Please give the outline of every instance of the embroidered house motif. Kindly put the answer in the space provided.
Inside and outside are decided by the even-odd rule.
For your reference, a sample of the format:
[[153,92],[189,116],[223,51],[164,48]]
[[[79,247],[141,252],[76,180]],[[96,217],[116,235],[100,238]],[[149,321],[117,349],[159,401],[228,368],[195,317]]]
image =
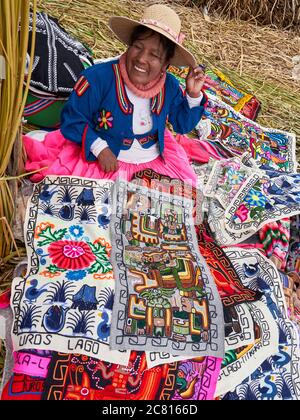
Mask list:
[[213,355],[217,357],[223,353],[224,339],[223,320],[220,300],[209,272],[205,266],[199,253],[193,225],[192,211],[194,203],[181,197],[174,197],[163,193],[120,181],[116,187],[115,205],[113,227],[115,249],[111,261],[115,261],[114,272],[117,279],[116,286],[116,296],[112,319],[111,348],[116,349],[128,348],[155,351],[169,350],[173,354],[191,354]]

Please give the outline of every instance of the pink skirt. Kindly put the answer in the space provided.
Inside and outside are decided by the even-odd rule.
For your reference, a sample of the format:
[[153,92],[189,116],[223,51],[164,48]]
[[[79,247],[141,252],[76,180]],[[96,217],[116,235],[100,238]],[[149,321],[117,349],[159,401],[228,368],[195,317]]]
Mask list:
[[64,138],[60,130],[56,130],[47,134],[43,142],[38,141],[27,135],[22,136],[27,155],[27,161],[25,167],[28,172],[40,171],[30,177],[33,182],[40,182],[47,175],[62,175],[77,176],[95,179],[105,179],[114,180],[118,177],[130,181],[135,173],[149,168],[160,174],[179,179],[196,187],[196,175],[191,167],[186,153],[182,146],[177,143],[172,133],[168,130],[165,131],[165,149],[164,154],[165,162],[160,156],[152,161],[140,164],[128,163],[119,161],[119,171],[106,173],[101,168],[98,162],[89,162],[82,158],[81,146]]

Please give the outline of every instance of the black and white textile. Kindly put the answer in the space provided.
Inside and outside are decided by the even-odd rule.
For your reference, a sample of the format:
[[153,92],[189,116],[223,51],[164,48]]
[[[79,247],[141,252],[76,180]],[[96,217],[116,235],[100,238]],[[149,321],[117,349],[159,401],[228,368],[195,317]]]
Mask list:
[[[32,75],[30,83],[30,87],[38,89],[45,92],[64,97],[69,96],[81,72],[88,66],[93,64],[91,53],[85,46],[65,31],[58,23],[57,19],[51,17],[44,13],[37,13],[36,18],[36,42],[33,69]],[[32,33],[32,26],[33,20],[31,14],[30,19],[30,28],[28,50],[30,54]]]

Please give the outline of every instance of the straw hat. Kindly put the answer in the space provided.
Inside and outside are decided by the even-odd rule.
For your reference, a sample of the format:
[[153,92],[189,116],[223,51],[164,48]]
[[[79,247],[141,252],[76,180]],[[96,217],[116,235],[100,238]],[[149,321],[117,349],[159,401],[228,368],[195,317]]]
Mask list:
[[122,16],[114,16],[110,18],[109,25],[111,29],[121,41],[130,46],[130,41],[131,35],[135,27],[141,25],[161,34],[170,40],[176,45],[174,57],[171,59],[169,64],[180,66],[188,66],[195,67],[196,63],[194,56],[182,46],[182,43],[184,36],[181,32],[181,22],[179,17],[174,10],[167,6],[156,4],[146,8],[140,21],[136,21]]

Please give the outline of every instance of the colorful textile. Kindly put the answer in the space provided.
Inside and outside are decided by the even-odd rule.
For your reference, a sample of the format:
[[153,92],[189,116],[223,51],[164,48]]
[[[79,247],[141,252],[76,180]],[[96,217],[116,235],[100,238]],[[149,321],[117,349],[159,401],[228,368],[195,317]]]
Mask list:
[[277,221],[285,217],[290,217],[300,212],[300,178],[299,174],[288,173],[284,174],[280,172],[258,169],[254,161],[245,155],[241,158],[235,158],[219,161],[215,161],[208,166],[204,175],[200,175],[199,184],[204,184],[204,194],[206,198],[203,207],[208,213],[208,221],[218,243],[222,245],[236,244],[244,241],[250,237],[266,224]]
[[[300,213],[300,175],[296,174],[291,174],[281,175],[275,174],[275,176],[270,175],[260,176],[257,174],[253,174],[243,184],[235,197],[225,211],[225,227],[228,232],[236,232],[247,231],[253,234],[265,224],[282,219],[284,217],[289,217]],[[243,234],[245,239],[250,236],[248,233]]]
[[223,357],[224,343],[224,327],[221,303],[215,285],[199,251],[193,224],[192,211],[193,205],[192,201],[178,196],[173,196],[140,186],[120,181],[115,189],[112,229],[112,258],[116,280],[116,297],[113,310],[110,344],[111,348],[167,352],[178,355],[185,354],[189,355]]
[[205,400],[213,398],[216,382],[221,360],[211,357],[207,357],[170,364],[163,364],[154,368],[147,369],[145,353],[132,351],[128,367],[104,362],[88,357],[77,355],[55,354],[50,367],[51,373],[46,382],[43,399],[50,400],[153,400]]
[[123,162],[119,162],[119,170],[116,172],[104,173],[98,162],[87,162],[82,158],[80,147],[74,143],[66,140],[58,130],[48,134],[43,142],[39,142],[27,136],[23,136],[23,140],[28,157],[26,164],[26,170],[30,172],[37,170],[41,171],[31,177],[33,182],[39,182],[47,175],[57,175],[78,176],[95,179],[107,179],[114,180],[119,177],[130,181],[135,173],[144,170],[151,169],[160,174],[180,179],[192,185],[196,186],[196,175],[190,166],[184,150],[181,146],[177,144],[171,132],[167,130],[165,132],[165,142],[164,161],[161,156],[150,162],[142,164],[130,164]]
[[[81,59],[81,56],[92,65],[93,63],[90,52],[77,40],[70,36],[58,23],[57,19],[51,17],[42,12],[36,14],[35,19],[36,26],[35,31],[36,39],[35,46],[34,63],[30,81],[30,85],[51,94],[58,94],[65,97],[69,96],[80,73],[85,69]],[[33,24],[33,17],[31,13],[29,24],[29,36],[28,51],[30,55]]]
[[136,172],[131,180],[131,182],[137,185],[141,185],[146,187],[173,195],[177,195],[188,198],[188,199],[192,199],[194,204],[193,209],[193,215],[196,225],[200,224],[202,220],[202,209],[203,195],[201,191],[193,187],[188,183],[184,182],[179,179],[175,179],[170,177],[166,175],[162,175],[156,172],[151,169],[147,169],[143,171]]
[[54,128],[58,128],[60,124],[60,118],[61,112],[65,103],[65,99],[48,98],[40,98],[36,96],[32,93],[29,93],[26,100],[26,104],[24,110],[23,116],[29,124],[35,125],[39,127]]
[[6,290],[0,294],[0,309],[4,309],[8,307],[9,307],[10,302],[11,290],[12,289],[7,289],[9,290]]
[[243,381],[249,375],[254,371],[269,357],[277,352],[278,348],[278,332],[276,324],[267,308],[266,304],[260,301],[248,304],[252,319],[255,331],[255,343],[247,346],[229,350],[225,354],[221,368],[216,390],[215,397],[217,397],[228,392]]
[[221,143],[216,144],[208,140],[202,140],[195,138],[190,138],[185,135],[176,134],[176,140],[184,149],[188,157],[191,162],[203,163],[207,163],[209,160],[211,158],[219,160],[220,159],[226,159],[230,157],[234,156],[234,154],[229,152],[226,148],[223,147]]
[[14,374],[4,388],[1,395],[1,400],[41,400],[42,394],[44,389],[45,379],[43,378],[32,377],[27,375],[19,374]]
[[204,225],[201,225],[197,230],[198,242],[201,255],[203,256],[212,274],[224,307],[230,307],[247,302],[254,302],[260,298],[261,294],[256,290],[252,290],[245,286],[242,282],[230,259],[228,257],[225,251],[219,246],[215,242],[208,234]]
[[289,248],[290,232],[290,219],[286,218],[279,221],[266,224],[259,231],[259,237],[264,247],[265,252],[267,257],[271,259],[279,269],[284,270],[286,267],[288,252]]
[[103,180],[99,181],[72,177],[50,177],[35,186],[26,216],[25,235],[29,267],[25,277],[15,278],[12,287],[12,308],[14,312],[13,345],[15,350],[34,349],[63,351],[69,353],[76,351],[112,362],[115,361],[127,363],[130,354],[110,351],[108,346],[109,340],[111,316],[114,294],[114,278],[110,258],[111,246],[109,228],[111,213],[111,182]]
[[[267,310],[263,310],[265,316],[271,316],[276,326],[277,340],[271,335],[270,341],[276,345],[276,349],[257,366],[257,358],[248,368],[242,371],[237,369],[238,375],[232,374],[227,377],[227,387],[225,377],[223,383],[230,393],[224,399],[300,399],[300,393],[300,361],[299,338],[295,327],[288,318],[281,278],[277,269],[271,262],[258,251],[252,250],[248,251],[236,248],[230,248],[225,251],[235,267],[241,275],[243,283],[250,288],[260,290],[263,294],[261,301],[251,305],[264,305]],[[235,381],[234,377],[240,376],[240,382],[233,385]],[[221,385],[216,393],[221,392]],[[251,356],[251,351],[245,356]],[[245,373],[248,373],[248,377],[244,377]],[[222,384],[219,380],[218,386]]]
[[287,269],[288,272],[294,271],[299,274],[300,274],[300,215],[297,215],[292,217],[291,222],[291,235],[288,254]]
[[212,96],[208,94],[208,101],[206,105],[204,114],[196,128],[197,128],[199,139],[205,141],[209,141],[210,145],[216,145],[228,150],[231,156],[240,156],[246,152],[250,152],[260,168],[285,172],[295,172],[297,167],[295,152],[296,139],[294,134],[283,131],[272,129],[262,127],[256,123],[244,117],[228,105]]
[[[246,117],[255,121],[260,107],[260,104],[254,96],[241,90],[236,88],[230,80],[220,71],[216,69],[212,70],[207,68],[205,72],[206,76],[206,80],[204,86],[204,91],[216,96],[219,99],[231,106],[237,111],[238,111]],[[185,67],[168,66],[168,71],[178,79],[182,87],[185,89],[185,81],[189,69]]]
[[279,331],[279,347],[278,352],[265,360],[258,369],[257,369],[246,379],[234,389],[224,396],[223,400],[300,400],[299,383],[300,383],[299,366],[300,362],[299,353],[299,337],[294,327],[283,324]]

